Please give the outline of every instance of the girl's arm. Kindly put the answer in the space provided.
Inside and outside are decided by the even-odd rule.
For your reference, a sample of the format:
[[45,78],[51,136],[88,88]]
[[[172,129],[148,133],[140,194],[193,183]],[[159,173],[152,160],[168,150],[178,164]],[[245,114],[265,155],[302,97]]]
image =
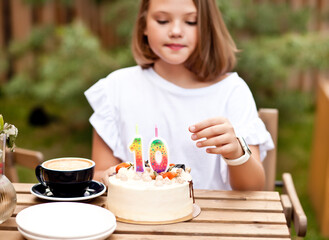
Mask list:
[[[206,151],[211,154],[220,154],[227,159],[236,159],[242,156],[244,152],[235,134],[234,129],[230,122],[225,118],[218,117],[214,118],[208,119],[191,126],[189,129],[192,134],[191,138],[196,141],[197,147],[206,147]],[[259,150],[258,146],[250,146],[252,154],[247,162],[238,166],[228,166],[229,170],[230,180],[231,187],[235,190],[263,190],[265,183],[265,173],[260,158]]]
[[115,171],[115,166],[123,161],[121,161],[121,160],[115,157],[114,157],[112,149],[110,148],[98,134],[94,129],[93,133],[92,154],[92,160],[96,163],[95,167],[94,178],[96,181],[100,181],[108,185],[108,176]]
[[229,166],[230,183],[232,188],[236,190],[263,190],[265,183],[265,174],[263,166],[260,160],[259,147],[255,145],[249,146],[252,154],[247,162],[241,165],[237,166]]

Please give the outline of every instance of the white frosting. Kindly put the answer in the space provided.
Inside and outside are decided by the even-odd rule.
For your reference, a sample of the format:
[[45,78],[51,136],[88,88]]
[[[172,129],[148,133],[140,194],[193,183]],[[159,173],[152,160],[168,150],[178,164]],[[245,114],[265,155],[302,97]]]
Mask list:
[[[193,198],[190,191],[189,183],[192,179],[190,174],[184,171],[181,172],[179,177],[176,177],[171,180],[158,175],[154,181],[150,176],[150,172],[146,171],[143,174],[135,172],[133,168],[128,169],[124,168],[121,168],[116,175],[110,177],[109,180],[107,204],[109,210],[114,213],[117,217],[128,220],[136,221],[157,222],[170,221],[182,218],[187,216],[191,216],[193,209]],[[173,168],[171,171],[176,172],[177,168]]]

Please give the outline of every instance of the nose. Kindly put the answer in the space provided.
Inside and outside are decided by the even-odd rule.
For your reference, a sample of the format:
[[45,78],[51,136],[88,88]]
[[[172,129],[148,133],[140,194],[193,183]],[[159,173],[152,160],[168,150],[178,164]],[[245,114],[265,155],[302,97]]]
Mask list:
[[183,34],[183,30],[180,22],[178,21],[174,21],[171,26],[169,34],[170,37],[174,38],[181,37]]

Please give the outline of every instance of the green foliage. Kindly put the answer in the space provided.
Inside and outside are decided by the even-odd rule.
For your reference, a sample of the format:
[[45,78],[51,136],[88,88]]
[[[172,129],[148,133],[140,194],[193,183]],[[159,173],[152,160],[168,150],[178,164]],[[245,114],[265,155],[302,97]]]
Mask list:
[[111,24],[111,27],[113,27],[118,35],[122,40],[120,45],[125,45],[127,46],[130,42],[132,34],[132,30],[133,24],[136,18],[138,9],[139,1],[133,0],[127,0],[123,1],[119,0],[115,0],[110,3],[106,5],[106,16],[104,17],[104,21]]
[[316,69],[320,70],[328,68],[329,62],[327,61],[329,52],[327,37],[315,32],[307,32],[307,28],[313,8],[301,8],[297,10],[292,10],[291,6],[286,3],[264,2],[255,4],[250,0],[241,1],[237,0],[228,1],[222,0],[217,0],[225,21],[236,42],[238,47],[241,51],[238,54],[238,64],[235,70],[247,81],[255,97],[258,107],[274,107],[279,108],[283,121],[291,119],[309,108],[313,101],[302,101],[299,93],[288,88],[287,85],[289,77],[293,71],[300,70],[311,70]]
[[291,7],[287,3],[263,2],[257,4],[250,0],[233,0],[229,1],[223,0],[217,0],[218,5],[222,13],[223,17],[230,32],[237,37],[237,42],[242,35],[245,40],[246,35],[252,37],[262,35],[279,35],[286,32],[307,32],[307,25],[311,12],[311,8],[302,8],[297,11],[292,11]]
[[4,127],[4,120],[2,115],[0,113],[0,133],[3,131]]
[[[99,0],[95,2],[105,8],[106,13],[103,20],[116,30],[117,35],[120,39],[119,44],[108,51],[102,49],[97,39],[80,23],[75,23],[57,28],[53,27],[36,28],[27,41],[10,43],[9,58],[16,60],[32,53],[34,59],[30,65],[26,65],[24,70],[14,75],[5,88],[5,93],[11,96],[26,95],[44,104],[50,102],[65,105],[65,108],[83,103],[83,92],[98,79],[115,69],[135,64],[130,49],[131,34],[138,8],[139,1],[131,0],[122,1],[118,0],[108,1]],[[313,32],[306,34],[307,26],[312,9],[304,8],[297,10],[292,10],[288,4],[280,4],[269,2],[255,4],[252,0],[216,0],[228,27],[241,51],[238,55],[239,60],[236,70],[248,83],[253,92],[259,107],[275,107],[280,106],[280,111],[292,112],[290,108],[305,109],[303,101],[298,101],[299,107],[284,101],[289,101],[293,99],[289,94],[294,94],[287,87],[287,80],[292,69],[328,69],[329,43],[325,37]],[[7,69],[8,63],[0,58],[0,69]],[[47,0],[42,1],[28,0],[29,4],[45,4]],[[85,104],[82,108],[89,108]],[[67,4],[71,1],[63,1]]]
[[[16,139],[18,134],[18,130],[14,125],[7,123],[5,123],[3,117],[1,113],[0,115],[0,137],[5,136],[6,136],[6,141],[7,147],[11,149],[12,150],[14,150],[15,146]],[[2,152],[0,148],[0,158]]]
[[[46,4],[47,2],[54,1],[52,0],[24,0],[25,3],[33,6],[37,6]],[[64,4],[66,6],[70,6],[74,4],[74,1],[72,0],[56,0],[62,3],[60,4]]]
[[14,41],[10,42],[9,51],[11,57],[15,59],[19,58],[31,52],[38,52],[42,51],[47,48],[46,44],[50,45],[51,38],[53,37],[55,29],[53,26],[50,25],[45,27],[39,28],[34,28],[31,33],[29,37],[26,41]]
[[54,28],[50,27],[39,29],[35,29],[28,40],[24,42],[12,42],[10,49],[11,55],[16,58],[24,56],[33,53],[34,58],[32,64],[13,76],[4,89],[5,93],[9,96],[25,95],[30,97],[43,104],[50,103],[58,103],[68,108],[76,107],[83,103],[83,92],[96,81],[118,67],[115,61],[107,54],[102,49],[97,38],[90,33],[85,26],[77,22],[70,25]]
[[[67,108],[80,105],[83,111],[90,108],[85,103],[83,93],[93,83],[115,69],[136,64],[135,63],[130,50],[131,34],[138,8],[139,1],[131,0],[119,1],[121,0],[105,1],[94,1],[105,8],[106,13],[103,20],[115,29],[120,43],[112,49],[103,50],[97,38],[90,33],[80,22],[55,28],[51,26],[40,28],[35,28],[27,41],[10,43],[9,58],[15,60],[32,54],[32,63],[26,65],[22,72],[16,73],[5,87],[4,92],[11,96],[28,96],[43,104],[52,103],[63,105]],[[303,101],[298,101],[299,106],[284,101],[295,99],[289,95],[294,94],[287,87],[287,80],[292,69],[328,69],[329,44],[325,37],[315,33],[306,33],[307,25],[312,9],[305,9],[293,10],[286,4],[280,4],[268,2],[254,4],[252,0],[234,0],[230,1],[222,0],[216,0],[229,30],[233,35],[238,47],[241,51],[238,55],[239,60],[236,70],[248,83],[253,92],[259,107],[280,107],[280,111],[291,112],[291,107],[302,110],[309,106],[302,106]],[[0,73],[8,68],[8,62],[0,58]],[[28,0],[30,5],[43,4],[48,0],[40,1]],[[71,1],[64,1],[67,5]],[[0,52],[0,57],[5,55]]]
[[256,100],[259,106],[275,107],[279,108],[281,112],[286,112],[288,119],[307,109],[310,106],[304,101],[292,101],[295,99],[290,95],[296,95],[295,98],[298,98],[298,92],[293,91],[287,87],[288,80],[292,69],[299,70],[309,70],[313,69],[322,70],[328,69],[329,63],[326,59],[329,59],[329,42],[326,36],[318,34],[308,33],[310,34],[285,34],[275,37],[260,37],[247,41],[241,43],[240,45],[243,51],[239,56],[239,63],[237,70],[246,80],[254,92]]

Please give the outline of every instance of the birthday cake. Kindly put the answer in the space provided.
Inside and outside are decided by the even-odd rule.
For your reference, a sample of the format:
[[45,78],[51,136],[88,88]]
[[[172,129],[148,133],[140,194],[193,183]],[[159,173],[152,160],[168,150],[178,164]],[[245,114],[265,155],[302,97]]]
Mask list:
[[170,164],[166,171],[158,173],[148,166],[144,167],[143,172],[139,172],[135,170],[134,164],[125,162],[120,164],[116,168],[116,174],[109,177],[107,204],[107,208],[119,219],[127,222],[144,223],[166,223],[187,220],[192,218],[193,206],[193,189],[192,178],[190,174],[190,169],[181,164]]

